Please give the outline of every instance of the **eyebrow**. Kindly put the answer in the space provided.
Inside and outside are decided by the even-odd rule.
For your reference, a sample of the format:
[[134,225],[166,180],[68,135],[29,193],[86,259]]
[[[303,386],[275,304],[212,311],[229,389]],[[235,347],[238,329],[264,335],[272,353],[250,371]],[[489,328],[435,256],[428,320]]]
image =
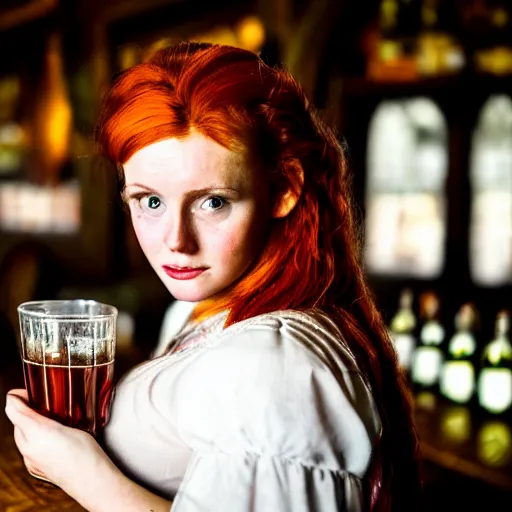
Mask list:
[[125,184],[124,190],[125,188],[125,190],[131,187],[138,187],[144,189],[148,191],[154,191],[151,188],[146,186],[139,183],[128,183],[130,184]]
[[138,183],[131,183],[129,184],[125,184],[121,192],[121,196],[123,200],[123,201],[127,202],[130,198],[137,194],[135,193],[127,193],[128,188],[136,187],[144,189],[144,191],[149,192],[155,192],[154,190],[148,187]]
[[[213,191],[223,191],[240,192],[237,188],[222,186],[210,185],[210,186],[195,190],[191,190],[186,193],[187,196],[200,196],[204,194],[210,193]],[[127,189],[133,187],[138,187],[142,189],[147,192],[158,194],[159,193],[155,190],[139,183],[129,183],[131,184],[126,184],[122,193],[123,197],[128,197],[132,194],[126,194]]]

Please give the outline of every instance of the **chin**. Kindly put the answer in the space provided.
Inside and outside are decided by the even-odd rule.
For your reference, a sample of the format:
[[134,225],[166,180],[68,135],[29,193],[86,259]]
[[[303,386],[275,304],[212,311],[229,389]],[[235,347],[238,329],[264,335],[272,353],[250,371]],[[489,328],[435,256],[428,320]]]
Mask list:
[[226,289],[232,284],[233,280],[229,280],[227,285],[220,279],[221,282],[214,283],[211,279],[195,279],[187,281],[181,281],[175,280],[166,274],[159,274],[159,276],[170,293],[175,299],[188,302],[199,302],[211,298]]
[[167,288],[173,297],[177,300],[189,302],[199,302],[209,297],[209,295],[199,291],[195,291],[191,290],[189,291],[181,289],[177,289],[177,287],[170,285],[172,286],[167,286]]
[[163,282],[168,290],[175,299],[188,302],[199,302],[209,298],[213,295],[209,289],[205,289],[205,287],[193,286],[181,283],[169,282],[169,277]]
[[202,295],[198,295],[181,293],[175,293],[172,291],[170,291],[172,296],[177,300],[187,302],[200,302],[207,298],[209,298]]

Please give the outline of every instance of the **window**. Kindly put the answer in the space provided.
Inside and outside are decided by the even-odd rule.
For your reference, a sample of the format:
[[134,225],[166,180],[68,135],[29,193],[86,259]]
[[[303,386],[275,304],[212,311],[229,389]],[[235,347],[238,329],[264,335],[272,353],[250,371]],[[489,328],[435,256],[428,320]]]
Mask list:
[[365,260],[369,273],[425,278],[435,278],[441,273],[444,262],[445,218],[445,183],[447,175],[448,158],[446,122],[439,108],[428,97],[393,101],[384,101],[377,107],[370,124],[368,146],[368,166],[366,196],[367,219],[366,232]]
[[470,176],[472,195],[470,227],[470,270],[474,283],[485,286],[495,286],[507,284],[512,281],[512,100],[506,95],[496,95],[490,97],[482,108],[473,136],[470,163]]

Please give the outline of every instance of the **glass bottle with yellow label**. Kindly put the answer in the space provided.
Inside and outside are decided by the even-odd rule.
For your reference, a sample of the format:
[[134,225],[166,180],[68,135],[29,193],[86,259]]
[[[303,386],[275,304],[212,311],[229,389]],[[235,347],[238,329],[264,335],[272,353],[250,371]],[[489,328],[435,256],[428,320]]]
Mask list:
[[421,293],[419,300],[419,324],[417,340],[418,344],[413,356],[411,376],[414,388],[416,392],[424,390],[437,391],[441,370],[444,360],[444,352],[445,330],[440,318],[440,300],[437,294],[431,291]]
[[484,347],[482,354],[481,367],[478,379],[478,401],[481,407],[487,411],[494,414],[502,414],[510,410],[512,405],[512,347],[509,336],[510,328],[510,312],[503,310],[497,314],[495,325],[495,336],[493,340]]
[[414,296],[412,290],[408,289],[403,289],[400,295],[398,309],[391,321],[389,329],[391,338],[397,354],[399,364],[408,378],[411,370],[412,359],[416,344],[414,333],[417,321],[413,309],[413,302]]
[[463,404],[467,403],[473,398],[475,390],[475,357],[478,343],[477,338],[478,314],[474,304],[469,302],[462,305],[455,317],[455,331],[449,340],[445,359],[440,374],[440,391],[443,396],[454,402]]

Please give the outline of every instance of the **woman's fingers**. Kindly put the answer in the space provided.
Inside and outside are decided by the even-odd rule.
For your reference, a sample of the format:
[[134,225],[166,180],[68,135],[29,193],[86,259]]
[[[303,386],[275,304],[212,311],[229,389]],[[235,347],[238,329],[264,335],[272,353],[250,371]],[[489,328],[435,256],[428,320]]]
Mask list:
[[35,423],[39,429],[42,427],[49,429],[57,429],[61,427],[60,423],[37,412],[28,405],[28,398],[25,390],[13,390],[8,393],[6,399],[6,406],[5,410],[6,414],[13,424],[18,424],[23,427],[28,436],[28,431]]
[[[34,440],[37,433],[34,429],[34,434],[27,438],[23,429],[24,427],[29,433],[31,428],[34,424],[28,418],[11,406],[10,408],[6,408],[6,412],[11,420],[14,424],[14,441],[23,459],[23,461],[29,473],[34,476],[43,480],[50,482],[43,472],[36,467],[32,461],[32,457],[34,450]],[[17,423],[17,418],[19,418],[23,427],[20,427]]]
[[19,399],[7,395],[6,400],[5,412],[10,421],[14,424],[17,424],[21,419],[22,414],[20,410],[19,406],[16,401]]
[[8,393],[6,397],[6,405],[5,410],[6,414],[10,420],[13,424],[26,423],[28,419],[33,419],[38,414],[30,408],[24,398],[16,394],[12,393]]
[[27,390],[25,389],[17,388],[19,389],[14,389],[10,390],[7,394],[8,396],[11,395],[17,397],[21,399],[27,404],[29,399]]

